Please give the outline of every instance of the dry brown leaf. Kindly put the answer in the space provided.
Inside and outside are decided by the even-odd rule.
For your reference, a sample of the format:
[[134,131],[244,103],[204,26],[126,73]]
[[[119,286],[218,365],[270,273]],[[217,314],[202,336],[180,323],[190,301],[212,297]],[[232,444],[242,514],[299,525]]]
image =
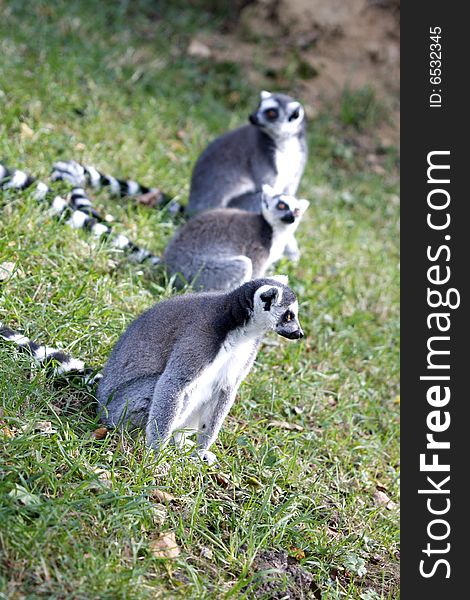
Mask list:
[[183,151],[185,150],[185,146],[181,141],[177,140],[170,140],[169,144],[173,151]]
[[303,431],[304,429],[301,425],[294,423],[290,423],[286,421],[282,421],[275,420],[268,422],[268,427],[277,427],[275,428],[290,430]]
[[176,500],[176,498],[167,492],[160,490],[157,489],[152,492],[151,497],[153,501],[164,503],[168,503]]
[[386,493],[382,491],[377,489],[374,493],[373,497],[375,502],[377,506],[383,506],[389,510],[393,510],[397,508],[397,505],[388,497]]
[[290,549],[290,555],[296,559],[296,560],[300,560],[304,558],[305,558],[305,552],[301,549],[295,546],[292,546]]
[[16,263],[12,262],[4,262],[0,264],[0,282],[5,281],[6,281],[11,277],[15,267]]
[[23,121],[20,125],[20,135],[21,139],[30,138],[34,137],[34,131],[24,122]]
[[241,98],[241,94],[237,91],[233,90],[235,91],[230,92],[228,96],[228,99],[231,104],[237,104],[240,102]]
[[386,492],[388,491],[387,487],[383,483],[378,480],[377,479],[375,483],[376,485],[376,489],[382,492]]
[[152,553],[156,558],[165,558],[170,559],[178,557],[181,551],[178,545],[177,545],[175,533],[171,531],[168,531],[161,534],[156,538],[150,541],[149,545]]
[[158,205],[162,201],[163,195],[159,189],[155,189],[146,193],[136,196],[135,199],[136,202],[150,207],[154,207]]
[[211,549],[207,547],[202,547],[200,553],[201,557],[205,558],[209,560],[212,560],[213,556],[213,553]]
[[202,58],[209,58],[211,55],[211,51],[209,47],[205,44],[195,39],[193,39],[190,43],[187,50],[187,55]]
[[211,473],[211,476],[215,479],[218,484],[225,488],[229,488],[232,484],[232,483],[229,478],[221,473],[215,472],[217,473]]
[[112,487],[112,481],[111,472],[105,469],[95,467],[91,469],[97,476],[99,481],[104,485],[107,487]]
[[168,517],[168,511],[166,505],[159,503],[155,503],[150,506],[150,513],[152,517],[154,523],[160,530]]
[[337,536],[338,538],[339,533],[338,531],[330,527],[327,527],[326,530],[327,535],[332,538],[335,539]]
[[40,421],[35,423],[34,428],[35,430],[45,434],[52,434],[57,432],[57,430],[53,427],[51,422],[49,421]]
[[11,438],[15,437],[15,434],[11,428],[7,425],[3,423],[0,423],[0,432],[6,437]]
[[101,428],[97,428],[92,434],[92,438],[93,437],[98,440],[100,440],[104,439],[107,435],[108,433],[108,429],[105,427],[99,427]]

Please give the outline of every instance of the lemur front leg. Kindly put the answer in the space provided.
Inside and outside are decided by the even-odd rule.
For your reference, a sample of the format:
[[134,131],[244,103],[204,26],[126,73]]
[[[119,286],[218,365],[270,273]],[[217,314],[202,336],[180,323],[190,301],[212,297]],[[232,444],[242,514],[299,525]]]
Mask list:
[[222,425],[235,399],[238,387],[235,388],[225,388],[218,390],[204,408],[200,416],[199,427],[196,444],[197,448],[194,452],[200,459],[210,465],[217,463],[216,455],[208,450],[217,438]]
[[159,379],[155,387],[152,400],[150,404],[148,418],[146,428],[146,437],[148,445],[156,450],[160,450],[170,439],[175,429],[175,426],[182,409],[183,400],[182,399],[185,383],[177,378],[177,375],[170,376],[164,373]]
[[216,457],[209,449],[213,442],[216,440],[221,427],[227,415],[235,400],[238,389],[241,383],[250,370],[255,359],[260,342],[258,338],[254,343],[246,358],[246,361],[232,385],[219,388],[213,395],[211,399],[204,407],[199,420],[199,432],[197,438],[197,449],[194,453],[210,465],[216,463]]
[[289,239],[285,246],[284,251],[284,255],[290,260],[295,263],[299,262],[300,256],[300,252],[298,244],[296,239],[293,234]]

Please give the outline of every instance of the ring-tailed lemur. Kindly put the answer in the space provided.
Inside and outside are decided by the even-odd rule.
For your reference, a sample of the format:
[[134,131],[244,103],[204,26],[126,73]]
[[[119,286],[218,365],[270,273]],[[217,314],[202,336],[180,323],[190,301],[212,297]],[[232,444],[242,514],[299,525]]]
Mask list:
[[232,208],[221,208],[207,211],[191,218],[175,235],[169,243],[163,255],[163,262],[171,275],[179,274],[185,282],[193,283],[196,289],[225,291],[230,290],[253,278],[263,277],[270,266],[281,258],[285,248],[288,243],[296,247],[294,234],[304,213],[309,205],[309,201],[284,194],[276,195],[271,187],[266,184],[263,186],[261,214]]
[[95,369],[88,366],[81,360],[73,358],[59,349],[36,343],[24,335],[5,326],[0,321],[0,338],[12,343],[21,351],[27,352],[39,366],[52,366],[51,374],[53,377],[68,376],[68,375],[77,376],[87,385],[95,385],[103,375]]
[[213,141],[203,152],[197,161],[192,174],[188,208],[190,214],[218,207],[233,207],[260,213],[262,184],[269,184],[278,193],[295,195],[307,160],[307,146],[305,132],[306,127],[304,109],[300,103],[287,95],[262,91],[259,105],[256,111],[249,116],[250,123],[232,131],[227,132]]
[[287,285],[287,277],[251,280],[229,293],[202,293],[181,295],[158,303],[138,317],[118,340],[105,367],[97,392],[101,420],[107,426],[145,429],[148,444],[157,450],[172,437],[178,443],[185,434],[181,430],[197,432],[197,456],[212,464],[216,457],[208,450],[216,438],[223,422],[233,403],[239,386],[251,368],[264,334],[270,329],[289,339],[298,339],[304,336],[298,320],[298,305],[295,294]]
[[97,237],[106,237],[111,245],[127,252],[130,258],[134,261],[140,263],[146,262],[155,265],[160,263],[160,258],[134,243],[124,234],[114,234],[113,229],[92,205],[83,188],[78,187],[72,188],[69,200],[54,194],[50,187],[21,170],[17,169],[11,170],[4,165],[0,164],[0,190],[24,190],[36,184],[33,194],[36,201],[48,201],[50,205],[50,213],[57,217],[67,216],[66,224],[75,229],[82,228],[88,230]]

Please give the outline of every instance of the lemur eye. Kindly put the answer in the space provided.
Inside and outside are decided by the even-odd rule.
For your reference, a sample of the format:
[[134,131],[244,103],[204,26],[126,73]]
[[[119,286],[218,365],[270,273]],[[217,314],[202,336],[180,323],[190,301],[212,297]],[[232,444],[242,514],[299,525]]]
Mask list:
[[300,113],[300,112],[299,108],[298,108],[294,110],[289,117],[289,121],[292,121],[298,118]]
[[289,322],[294,319],[294,315],[291,311],[287,311],[284,316],[284,320],[287,322]]
[[285,202],[281,201],[280,200],[277,204],[277,209],[282,210],[287,210],[289,208]]
[[273,108],[271,108],[264,111],[264,114],[267,119],[271,121],[277,119],[278,115],[279,114],[277,109]]

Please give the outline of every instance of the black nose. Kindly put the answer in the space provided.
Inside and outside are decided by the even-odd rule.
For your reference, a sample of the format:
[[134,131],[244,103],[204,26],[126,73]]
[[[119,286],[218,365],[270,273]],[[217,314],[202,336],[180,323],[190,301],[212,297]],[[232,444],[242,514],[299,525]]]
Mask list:
[[300,339],[305,336],[301,328],[297,329],[297,330],[284,334],[284,337],[286,337],[289,339]]
[[251,124],[255,125],[259,125],[259,121],[256,113],[253,113],[249,115],[249,120]]
[[281,221],[288,224],[291,224],[295,222],[295,217],[292,211],[289,211],[289,212],[282,217],[281,216]]

